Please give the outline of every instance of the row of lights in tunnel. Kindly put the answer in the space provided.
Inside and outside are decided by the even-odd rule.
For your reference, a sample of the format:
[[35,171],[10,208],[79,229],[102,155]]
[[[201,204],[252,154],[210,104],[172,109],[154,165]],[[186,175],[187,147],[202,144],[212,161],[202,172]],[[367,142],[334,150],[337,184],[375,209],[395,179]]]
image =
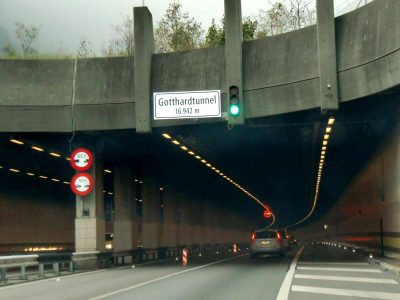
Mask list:
[[[173,144],[180,148],[180,149],[199,161],[205,166],[227,181],[260,205],[265,209],[272,212],[270,208],[238,183],[222,172],[201,156],[177,139],[170,134],[165,132],[161,134],[164,138],[168,140]],[[273,221],[267,226],[269,227],[274,224],[276,219],[274,213],[272,213]]]
[[332,133],[334,122],[335,124],[335,119],[334,117],[330,117],[327,122],[323,136],[318,167],[315,189],[312,207],[310,211],[304,218],[297,222],[286,227],[291,227],[299,224],[303,222],[309,218],[313,213],[315,209],[316,205],[318,201],[319,194],[323,171],[326,160],[326,158],[328,147],[328,142]]
[[[48,152],[49,155],[56,158],[64,158],[68,161],[70,161],[70,158],[65,155],[59,153],[54,151],[46,151],[44,147],[29,143],[30,142],[19,140],[21,139],[10,138],[9,141],[10,142],[17,145],[22,145],[20,146],[26,145],[31,149],[38,152]],[[25,174],[26,176],[33,177],[37,176],[38,178],[43,179],[45,180],[50,178],[49,176],[41,175],[36,175],[35,173],[31,172],[23,172],[20,170],[16,168],[11,168],[11,167],[7,169],[12,173],[17,174]],[[66,185],[70,185],[70,182],[61,180],[57,178],[51,178],[50,180],[53,182],[57,183],[61,182],[65,184]],[[104,169],[104,172],[108,174],[112,174],[112,170],[108,169]],[[142,184],[144,182],[135,178],[134,177],[134,182]],[[103,193],[107,194],[111,196],[114,194],[114,193],[103,190]],[[160,191],[164,191],[164,188],[160,187]],[[0,164],[0,169],[1,169],[5,168],[1,165]]]

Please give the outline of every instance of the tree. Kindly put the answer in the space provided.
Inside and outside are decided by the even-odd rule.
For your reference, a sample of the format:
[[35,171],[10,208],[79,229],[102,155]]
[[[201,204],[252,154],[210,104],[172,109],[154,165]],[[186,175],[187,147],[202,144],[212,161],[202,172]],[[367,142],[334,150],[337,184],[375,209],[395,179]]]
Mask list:
[[112,40],[109,41],[108,46],[103,46],[102,53],[105,56],[134,56],[134,26],[133,19],[127,15],[123,20],[122,24],[116,26],[112,26],[113,32],[115,36]]
[[[215,24],[214,18],[211,25],[208,29],[203,46],[206,47],[213,47],[220,46],[225,44],[225,23],[224,18],[220,21],[222,25],[220,27]],[[243,40],[251,40],[255,38],[256,30],[258,21],[249,17],[243,18]]]
[[39,34],[40,29],[40,25],[39,27],[30,26],[27,26],[22,23],[16,21],[15,25],[16,27],[15,32],[16,36],[19,40],[23,55],[24,56],[37,52],[35,48],[33,48],[33,44],[36,40]]
[[188,13],[182,12],[182,6],[179,1],[175,1],[170,3],[164,16],[158,23],[154,33],[156,52],[161,53],[179,51],[181,51],[201,47],[203,31],[201,28],[201,24],[195,21],[194,18],[190,18]]
[[[212,19],[212,23],[208,29],[203,46],[206,47],[215,47],[219,46],[224,45],[225,41],[225,34],[224,25],[222,27],[218,27],[215,22],[215,19]],[[224,20],[223,18],[221,22],[224,24]]]
[[258,22],[257,33],[257,37],[262,37],[274,35],[297,29],[313,24],[315,21],[315,8],[311,5],[315,1],[311,0],[289,0],[286,2],[275,2],[269,10],[260,10],[257,18]]
[[92,46],[90,42],[84,39],[81,39],[80,42],[77,52],[77,56],[81,58],[86,58],[92,55],[93,55],[93,53]]

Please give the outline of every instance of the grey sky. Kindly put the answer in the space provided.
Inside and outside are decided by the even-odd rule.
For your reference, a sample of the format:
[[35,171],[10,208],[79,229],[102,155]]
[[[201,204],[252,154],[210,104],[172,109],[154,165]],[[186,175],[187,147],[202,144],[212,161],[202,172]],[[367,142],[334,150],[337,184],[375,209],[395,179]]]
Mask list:
[[[121,23],[125,15],[132,15],[132,7],[142,5],[142,0],[0,0],[0,50],[8,40],[14,41],[14,22],[19,21],[27,25],[42,26],[36,46],[41,52],[51,53],[66,52],[74,52],[78,47],[80,39],[84,38],[91,42],[94,49],[98,50],[112,38],[112,25],[117,25]],[[202,23],[203,29],[207,29],[213,18],[220,20],[223,14],[223,0],[180,0],[183,10],[189,12],[190,16]],[[242,0],[242,10],[243,16],[252,16],[257,15],[259,9],[267,9],[274,0]],[[144,0],[152,13],[154,25],[162,18],[168,5],[173,0]],[[335,0],[335,6],[342,9],[347,3],[357,2],[361,0]]]

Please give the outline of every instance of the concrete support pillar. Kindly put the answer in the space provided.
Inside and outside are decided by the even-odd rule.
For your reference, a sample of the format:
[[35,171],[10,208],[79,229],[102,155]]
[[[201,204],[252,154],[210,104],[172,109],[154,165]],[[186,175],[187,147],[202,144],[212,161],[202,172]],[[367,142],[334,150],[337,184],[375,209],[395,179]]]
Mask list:
[[134,180],[132,169],[127,166],[122,167],[118,166],[114,168],[114,203],[115,209],[114,232],[114,247],[115,251],[120,251],[129,250],[138,247],[138,237],[136,211],[136,203],[134,195]]
[[101,251],[105,251],[105,218],[104,209],[103,186],[103,165],[102,160],[94,155],[94,163],[90,170],[86,172],[93,177],[95,185],[93,191],[89,195],[84,197],[76,196],[77,205],[76,206],[75,233],[75,252]]
[[334,7],[333,0],[317,0],[317,33],[318,53],[320,77],[321,112],[325,113],[331,110],[337,110],[339,106],[337,75],[336,48],[335,37]]
[[144,248],[157,248],[161,246],[162,242],[162,232],[161,215],[160,192],[160,188],[155,178],[148,177],[144,179],[142,185],[142,210],[143,217],[142,228],[142,242]]
[[151,67],[152,55],[154,52],[154,44],[153,31],[152,16],[147,7],[134,7],[134,39],[135,43],[134,56],[134,72],[135,94],[135,107],[136,127],[136,131],[145,133],[147,132],[151,132],[152,127],[151,122],[151,109],[150,105],[151,93]]
[[174,247],[179,245],[179,234],[178,230],[179,224],[179,201],[177,193],[175,189],[171,187],[164,188],[164,213],[163,236],[163,246]]
[[243,32],[242,23],[241,0],[224,0],[225,10],[225,47],[226,69],[227,93],[227,106],[229,110],[229,86],[237,86],[239,89],[239,104],[241,111],[237,117],[231,117],[228,111],[228,124],[244,124],[245,119],[244,118],[243,86],[242,73],[242,52]]

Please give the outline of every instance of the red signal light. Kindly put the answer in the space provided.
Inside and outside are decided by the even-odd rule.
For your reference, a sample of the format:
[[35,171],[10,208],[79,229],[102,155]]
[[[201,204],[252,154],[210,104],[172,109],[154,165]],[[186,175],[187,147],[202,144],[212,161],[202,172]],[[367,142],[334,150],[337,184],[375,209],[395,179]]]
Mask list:
[[272,216],[272,212],[270,210],[266,209],[264,212],[264,217],[266,218],[270,218]]

